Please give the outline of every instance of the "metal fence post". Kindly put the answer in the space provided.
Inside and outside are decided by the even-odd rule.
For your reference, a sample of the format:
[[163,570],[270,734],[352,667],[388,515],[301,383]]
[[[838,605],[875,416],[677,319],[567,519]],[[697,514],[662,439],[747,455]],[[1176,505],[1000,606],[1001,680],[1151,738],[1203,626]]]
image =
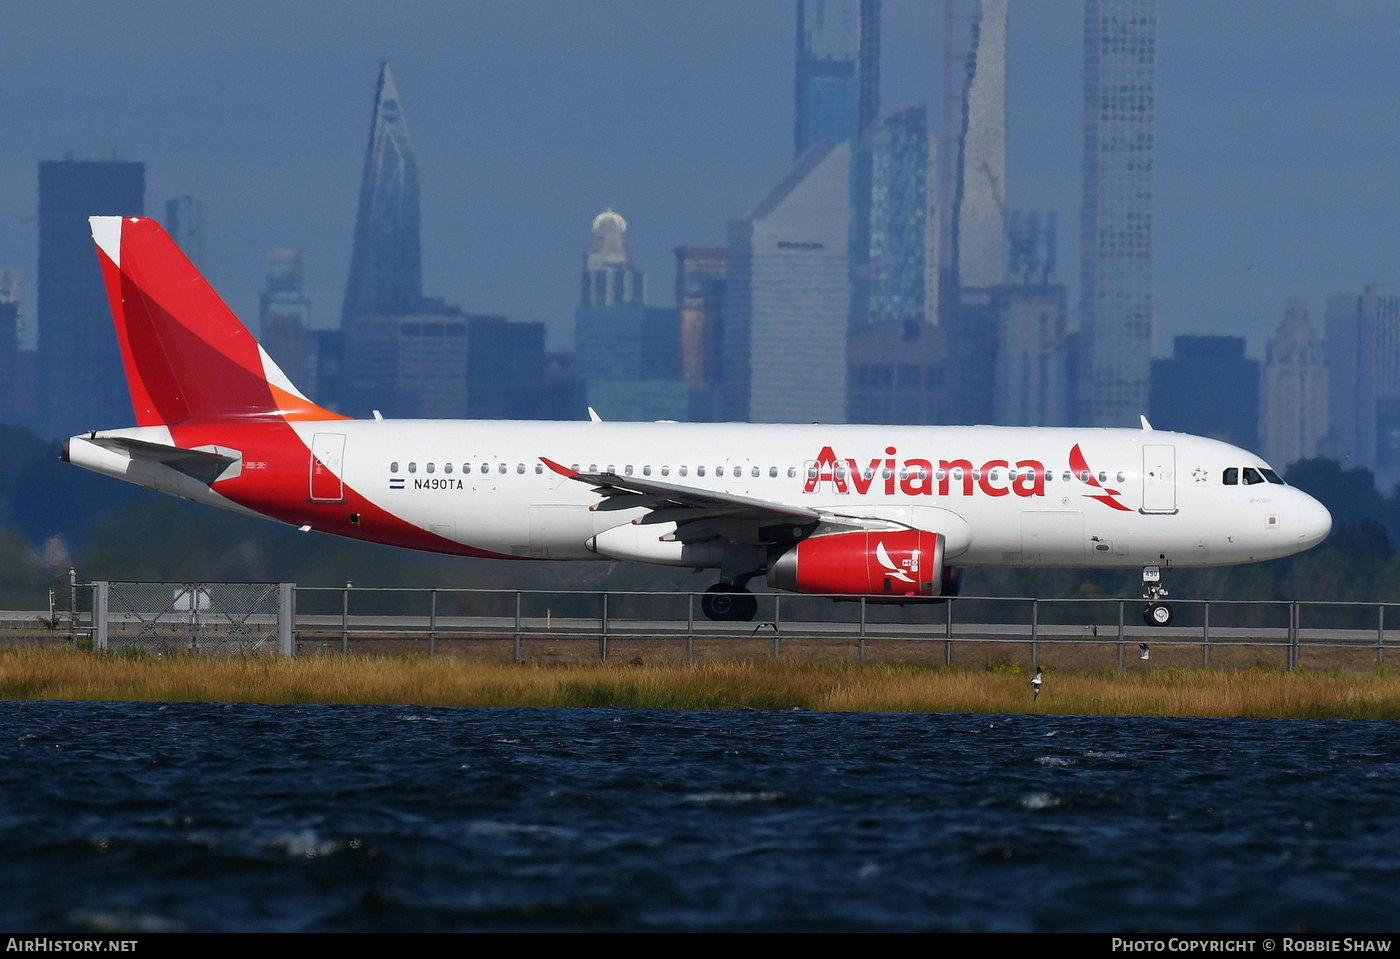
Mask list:
[[520,590],[515,590],[515,613],[514,636],[513,640],[514,660],[518,665],[522,660],[522,594]]
[[866,603],[866,598],[862,595],[860,602],[859,641],[858,648],[858,661],[863,664],[866,660],[866,614],[867,610]]
[[602,596],[601,625],[600,640],[600,654],[601,662],[606,663],[608,651],[608,593],[603,591]]
[[77,636],[77,598],[76,571],[75,567],[70,567],[69,574],[69,643],[70,647],[76,648]]
[[437,602],[438,592],[437,588],[433,588],[430,592],[430,612],[429,635],[429,657],[433,658],[435,653],[437,634]]
[[694,606],[695,594],[692,592],[687,594],[688,601],[687,616],[686,649],[686,661],[687,665],[692,665],[694,660]]
[[952,636],[953,612],[954,599],[951,597],[947,600],[946,608],[945,641],[945,667],[951,667],[953,663],[953,640]]
[[1297,668],[1299,662],[1298,649],[1298,601],[1290,601],[1288,670],[1292,670]]
[[775,662],[779,660],[780,656],[780,632],[779,625],[781,621],[780,608],[781,595],[774,594],[773,649],[773,658]]
[[1384,656],[1385,604],[1383,603],[1378,606],[1377,660],[1378,666],[1384,666]]
[[1031,618],[1031,668],[1038,666],[1038,599],[1032,599]]
[[1210,605],[1209,600],[1205,600],[1203,607],[1203,668],[1209,668],[1210,658],[1209,615]]
[[348,610],[349,606],[349,595],[351,586],[348,582],[343,591],[342,614],[342,655],[348,656],[349,648],[349,628],[348,624],[349,616]]
[[97,582],[92,584],[93,592],[92,614],[93,624],[93,651],[106,651],[108,647],[108,607],[110,582]]
[[1121,599],[1118,602],[1117,633],[1117,649],[1118,671],[1121,675],[1125,670],[1124,654],[1125,634],[1125,601]]
[[297,651],[296,632],[296,616],[295,583],[279,583],[278,588],[278,639],[279,655],[294,657]]

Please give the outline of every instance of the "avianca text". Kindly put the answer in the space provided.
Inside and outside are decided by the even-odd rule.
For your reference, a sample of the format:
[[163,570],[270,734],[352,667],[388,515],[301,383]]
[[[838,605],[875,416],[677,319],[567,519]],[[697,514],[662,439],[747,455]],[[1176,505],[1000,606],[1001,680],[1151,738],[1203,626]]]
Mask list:
[[949,495],[953,493],[970,496],[976,492],[995,497],[1014,495],[1022,497],[1045,496],[1045,465],[1038,460],[1026,459],[1013,462],[1003,459],[991,459],[979,465],[967,459],[939,459],[935,467],[934,461],[921,458],[898,459],[895,447],[886,447],[884,458],[876,457],[863,464],[852,458],[838,459],[831,446],[822,448],[817,460],[808,465],[804,493],[823,492],[822,483],[829,484],[829,492],[867,494],[874,488],[887,495]]

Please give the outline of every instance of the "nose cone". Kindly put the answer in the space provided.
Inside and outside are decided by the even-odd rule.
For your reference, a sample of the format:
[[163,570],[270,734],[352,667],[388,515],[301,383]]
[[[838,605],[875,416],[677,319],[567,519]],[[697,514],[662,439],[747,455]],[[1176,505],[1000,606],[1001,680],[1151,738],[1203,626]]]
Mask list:
[[1298,538],[1298,547],[1300,551],[1308,549],[1315,546],[1327,537],[1332,528],[1332,518],[1329,511],[1319,501],[1308,495],[1300,493],[1301,499],[1298,506],[1297,520]]

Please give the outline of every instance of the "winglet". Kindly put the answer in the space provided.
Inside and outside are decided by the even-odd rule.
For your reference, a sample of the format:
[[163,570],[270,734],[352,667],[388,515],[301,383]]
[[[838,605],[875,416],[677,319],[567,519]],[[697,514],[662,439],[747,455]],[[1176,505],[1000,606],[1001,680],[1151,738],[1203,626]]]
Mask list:
[[1147,419],[1145,415],[1140,414],[1141,426],[1144,431],[1153,431],[1153,428]]
[[602,422],[601,418],[591,406],[587,408],[591,423],[592,422],[597,423]]

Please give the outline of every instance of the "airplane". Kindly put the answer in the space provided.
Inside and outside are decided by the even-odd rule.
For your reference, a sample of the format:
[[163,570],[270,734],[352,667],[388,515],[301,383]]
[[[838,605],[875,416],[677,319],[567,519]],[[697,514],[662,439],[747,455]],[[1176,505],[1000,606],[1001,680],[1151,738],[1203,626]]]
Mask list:
[[1329,534],[1332,519],[1323,504],[1287,483],[1257,455],[1215,439],[1152,429],[1144,416],[1141,429],[633,422],[547,421],[352,419],[318,406],[295,387],[155,219],[94,215],[90,224],[113,315],[137,425],[71,436],[61,454],[71,464],[186,499],[354,539],[455,555],[509,559],[629,561],[719,571],[700,604],[710,620],[750,621],[758,608],[748,583],[761,575],[773,589],[883,602],[945,602],[959,592],[962,568],[1006,566],[1142,569],[1145,623],[1165,627],[1174,617],[1161,576],[1168,569],[1249,563],[1291,555],[1315,546]]

